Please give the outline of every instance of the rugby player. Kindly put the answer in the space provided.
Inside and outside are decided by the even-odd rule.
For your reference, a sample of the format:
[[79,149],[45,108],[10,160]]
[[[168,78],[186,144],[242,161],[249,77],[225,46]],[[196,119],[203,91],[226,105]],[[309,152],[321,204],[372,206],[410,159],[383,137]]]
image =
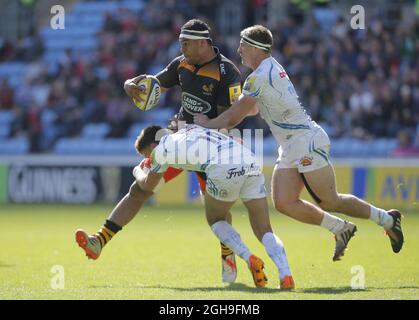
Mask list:
[[289,267],[283,243],[273,232],[270,224],[264,177],[255,157],[251,151],[230,137],[215,130],[211,130],[195,125],[179,130],[176,134],[165,135],[157,141],[161,134],[161,126],[152,126],[144,129],[137,139],[135,144],[137,151],[145,157],[151,159],[151,164],[147,174],[142,170],[134,169],[134,175],[141,190],[152,192],[169,166],[186,170],[206,173],[205,211],[208,223],[219,240],[224,243],[237,255],[246,261],[252,273],[256,287],[265,287],[267,279],[263,272],[263,260],[253,255],[242,241],[239,234],[226,220],[227,214],[238,198],[242,200],[248,211],[250,221],[254,234],[263,245],[278,269],[281,289],[293,289],[295,285]]
[[[175,86],[180,86],[182,91],[180,111],[171,123],[170,128],[176,130],[179,123],[188,125],[193,123],[193,115],[197,113],[205,114],[212,118],[229,108],[241,93],[241,79],[240,72],[234,64],[220,53],[218,48],[213,46],[209,26],[201,20],[193,19],[183,24],[179,37],[182,55],[176,58],[163,70],[156,75],[160,83],[162,93]],[[98,232],[90,236],[91,242],[94,247],[87,256],[92,259],[97,259],[102,249],[112,237],[134,218],[140,207],[139,203],[146,193],[139,189],[138,185],[134,182],[126,196],[119,202]],[[237,271],[234,253],[225,244],[221,243],[222,281],[228,283],[235,282]],[[140,95],[144,90],[136,84],[146,75],[140,75],[132,79],[127,80],[124,85],[124,89],[129,96],[138,100],[142,100]],[[169,167],[163,177],[165,182],[170,181],[183,171]],[[205,172],[197,172],[201,193],[205,193]],[[77,241],[88,236],[80,231],[76,237]],[[230,224],[232,220],[230,212],[227,216],[227,220]]]
[[[280,146],[278,150],[279,155],[273,172],[272,185],[273,200],[276,210],[301,222],[322,226],[333,233],[336,241],[333,261],[340,260],[347,246],[357,229],[354,224],[343,220],[326,212],[338,212],[357,218],[370,219],[383,228],[389,237],[392,249],[396,254],[402,249],[404,237],[401,227],[401,214],[397,209],[385,210],[374,206],[350,194],[341,194],[336,191],[335,173],[329,157],[330,141],[325,131],[307,115],[285,70],[271,55],[273,40],[270,30],[260,25],[256,25],[242,30],[238,52],[242,59],[242,63],[253,70],[246,80],[243,89],[243,93],[230,109],[216,118],[210,119],[204,115],[195,115],[194,122],[207,128],[231,128],[238,124],[247,116],[259,113],[266,121]],[[301,191],[304,185],[318,205],[314,205],[300,198]]]

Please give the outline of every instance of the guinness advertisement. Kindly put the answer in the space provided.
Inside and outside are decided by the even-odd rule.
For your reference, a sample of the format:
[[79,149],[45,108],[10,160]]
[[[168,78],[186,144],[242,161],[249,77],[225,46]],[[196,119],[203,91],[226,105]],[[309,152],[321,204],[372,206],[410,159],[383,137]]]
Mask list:
[[7,193],[5,197],[11,203],[57,203],[88,204],[98,202],[104,202],[113,203],[119,200],[129,189],[129,187],[133,180],[132,173],[132,168],[128,167],[92,166],[34,166],[30,165],[14,166],[13,165],[8,168],[8,173],[6,177]]

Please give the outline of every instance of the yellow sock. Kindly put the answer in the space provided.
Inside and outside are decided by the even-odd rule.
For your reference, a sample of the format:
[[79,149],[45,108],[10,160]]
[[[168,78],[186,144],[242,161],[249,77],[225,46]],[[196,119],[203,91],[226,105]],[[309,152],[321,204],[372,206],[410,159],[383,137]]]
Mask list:
[[220,241],[221,249],[221,254],[223,258],[229,255],[233,254],[233,251],[223,243],[221,242]]
[[105,224],[103,225],[95,235],[97,236],[100,241],[101,247],[103,248],[112,238],[116,233],[122,229],[123,228],[109,220],[106,220]]

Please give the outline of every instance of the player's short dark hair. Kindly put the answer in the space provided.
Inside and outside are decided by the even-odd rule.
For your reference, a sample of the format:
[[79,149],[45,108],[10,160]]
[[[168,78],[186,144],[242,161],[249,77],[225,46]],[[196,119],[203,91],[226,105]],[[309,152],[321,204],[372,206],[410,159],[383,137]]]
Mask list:
[[[199,19],[194,18],[186,22],[181,28],[182,29],[194,30],[199,31],[206,31],[211,32],[211,29],[207,23]],[[212,39],[208,39],[207,41],[211,46],[212,44]]]
[[[240,35],[241,37],[245,36],[260,43],[273,46],[273,37],[271,31],[267,28],[261,25],[253,25],[255,26],[248,27],[241,31]],[[264,50],[267,51],[269,50]]]
[[186,29],[200,31],[207,31],[205,30],[211,31],[211,30],[207,23],[199,19],[192,19],[188,21],[180,28],[182,29]]
[[140,135],[136,137],[135,146],[137,152],[141,153],[142,151],[153,143],[154,143],[158,144],[161,137],[158,137],[158,132],[163,128],[160,126],[156,125],[152,125],[148,127],[147,127],[141,131]]

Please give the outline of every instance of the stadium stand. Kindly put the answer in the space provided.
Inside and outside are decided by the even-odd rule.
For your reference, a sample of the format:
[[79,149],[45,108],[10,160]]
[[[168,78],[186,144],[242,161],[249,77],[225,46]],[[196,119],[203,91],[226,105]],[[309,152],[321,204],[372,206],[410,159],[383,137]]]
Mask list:
[[[138,110],[125,95],[122,87],[126,79],[142,73],[154,74],[180,53],[177,38],[180,26],[188,19],[195,16],[207,18],[214,31],[216,45],[239,66],[240,62],[229,37],[219,33],[211,11],[202,16],[203,1],[146,1],[122,0],[118,1],[79,1],[67,12],[64,30],[52,30],[49,25],[34,27],[33,33],[19,39],[0,37],[0,154],[44,153],[133,154],[132,140],[147,123],[156,123],[164,126],[179,107],[179,94],[175,89],[164,95],[156,109],[146,113]],[[322,125],[333,140],[331,152],[333,157],[363,157],[414,156],[419,154],[419,18],[402,19],[405,23],[393,24],[390,19],[383,19],[386,5],[369,14],[369,29],[352,31],[338,7],[321,8],[304,7],[302,16],[293,15],[295,9],[290,4],[289,15],[272,27],[275,37],[274,56],[285,66],[305,106],[312,117]],[[276,146],[269,134],[264,141],[265,155],[276,155]],[[262,125],[258,118],[246,121],[246,126],[257,128]],[[240,66],[244,77],[250,71]],[[409,10],[401,10],[402,14],[409,14]],[[171,12],[167,16],[160,12]]]

